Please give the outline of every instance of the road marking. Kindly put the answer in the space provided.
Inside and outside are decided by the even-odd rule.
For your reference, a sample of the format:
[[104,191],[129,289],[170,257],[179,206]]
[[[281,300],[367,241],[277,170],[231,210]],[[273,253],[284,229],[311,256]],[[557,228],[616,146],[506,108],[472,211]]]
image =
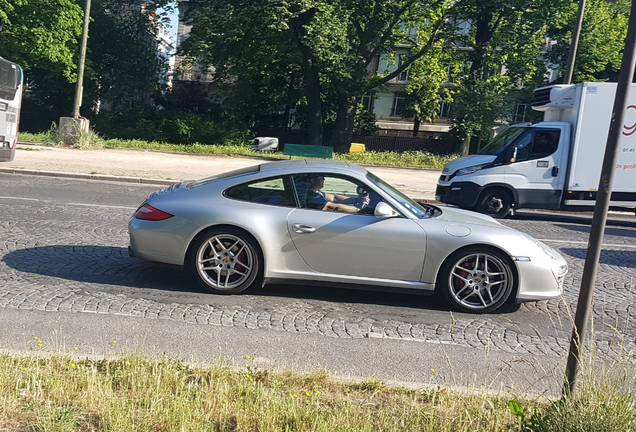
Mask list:
[[20,200],[41,202],[45,203],[62,205],[83,206],[88,207],[111,208],[116,209],[135,210],[138,208],[136,207],[121,206],[107,205],[93,204],[87,203],[67,203],[59,202],[51,200],[46,200],[29,198],[17,197],[12,197],[0,196],[0,199]]
[[[588,242],[562,240],[542,239],[538,239],[539,241],[544,242],[562,243],[567,244],[577,244],[588,245]],[[603,243],[602,246],[605,247],[631,248],[636,248],[636,245],[618,244],[609,244]]]

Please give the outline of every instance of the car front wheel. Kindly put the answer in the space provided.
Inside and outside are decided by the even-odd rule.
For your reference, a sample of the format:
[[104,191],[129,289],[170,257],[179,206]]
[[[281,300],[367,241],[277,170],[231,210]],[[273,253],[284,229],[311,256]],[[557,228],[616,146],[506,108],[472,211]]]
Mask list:
[[241,231],[228,228],[208,231],[198,239],[194,245],[190,264],[194,274],[202,285],[213,292],[221,294],[232,294],[241,292],[251,286],[257,278],[260,268],[260,258],[255,241]]
[[512,201],[508,193],[500,189],[496,189],[494,190],[486,191],[477,204],[476,209],[478,212],[486,214],[495,218],[503,218],[507,216],[510,211],[512,205]]
[[482,248],[468,248],[454,253],[447,259],[442,267],[438,280],[440,290],[448,302],[460,310],[475,313],[485,313],[494,311],[504,304],[513,290],[515,283],[515,276],[509,258],[499,251]]

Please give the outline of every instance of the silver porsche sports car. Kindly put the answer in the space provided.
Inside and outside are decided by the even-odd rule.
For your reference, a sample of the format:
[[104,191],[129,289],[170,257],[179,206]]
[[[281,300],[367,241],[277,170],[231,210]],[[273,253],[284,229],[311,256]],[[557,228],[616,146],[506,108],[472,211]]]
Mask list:
[[445,297],[455,309],[476,313],[493,311],[509,300],[515,302],[549,299],[560,296],[568,267],[562,256],[551,248],[527,235],[504,226],[490,217],[454,208],[418,204],[362,167],[342,162],[319,160],[290,160],[269,163],[229,172],[202,180],[182,182],[153,193],[144,201],[129,222],[130,254],[141,259],[186,266],[204,286],[217,294],[239,293],[252,285],[295,280],[327,285],[336,283],[364,289],[415,290],[429,294],[436,292]]

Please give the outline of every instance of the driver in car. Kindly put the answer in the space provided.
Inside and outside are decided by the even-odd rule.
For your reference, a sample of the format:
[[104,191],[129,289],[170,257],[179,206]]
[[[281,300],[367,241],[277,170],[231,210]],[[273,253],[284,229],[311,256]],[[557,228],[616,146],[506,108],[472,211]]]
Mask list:
[[357,212],[369,204],[370,200],[368,194],[363,195],[356,197],[349,197],[342,195],[333,194],[321,191],[324,186],[325,177],[321,175],[314,175],[310,177],[310,189],[307,195],[306,203],[308,207],[330,211],[353,213]]

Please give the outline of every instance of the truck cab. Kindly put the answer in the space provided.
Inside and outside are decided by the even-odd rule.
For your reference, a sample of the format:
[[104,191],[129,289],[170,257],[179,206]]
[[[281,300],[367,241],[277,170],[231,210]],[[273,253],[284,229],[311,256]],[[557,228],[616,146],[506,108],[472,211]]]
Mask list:
[[473,210],[499,218],[505,217],[513,207],[558,209],[561,204],[564,189],[570,138],[570,124],[566,122],[542,122],[534,124],[519,124],[508,127],[476,154],[454,160],[446,165],[439,179],[435,198],[442,202]]

